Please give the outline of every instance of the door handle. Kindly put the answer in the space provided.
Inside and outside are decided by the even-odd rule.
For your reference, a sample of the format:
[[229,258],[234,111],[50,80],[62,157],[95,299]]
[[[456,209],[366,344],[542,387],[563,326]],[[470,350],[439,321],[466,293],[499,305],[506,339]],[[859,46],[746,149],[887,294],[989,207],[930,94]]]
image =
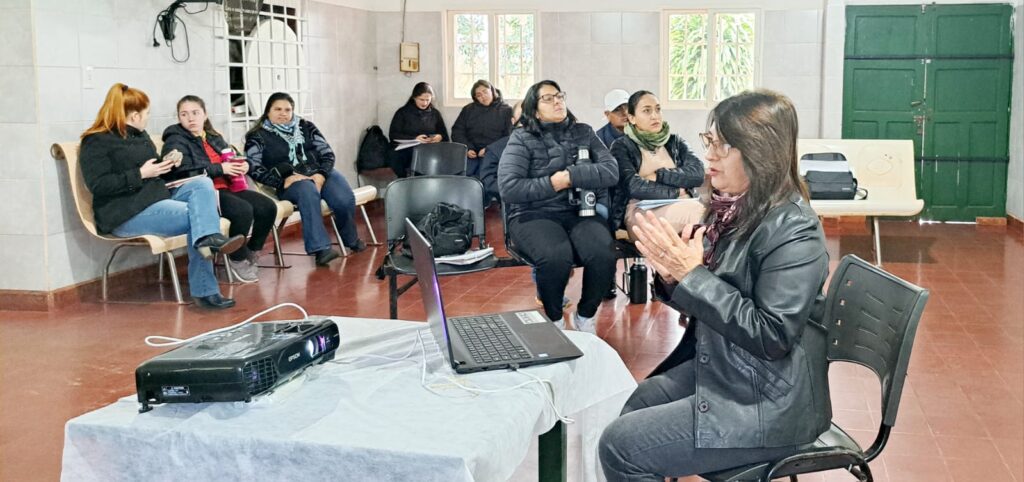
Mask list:
[[917,107],[923,104],[925,102],[922,100],[915,100],[910,103],[910,107]]

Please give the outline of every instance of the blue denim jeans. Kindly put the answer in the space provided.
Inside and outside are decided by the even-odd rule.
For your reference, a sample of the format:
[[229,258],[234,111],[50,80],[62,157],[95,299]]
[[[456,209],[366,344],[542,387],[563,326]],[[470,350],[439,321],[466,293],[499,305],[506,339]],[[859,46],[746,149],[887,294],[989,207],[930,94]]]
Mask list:
[[187,234],[188,258],[188,277],[190,294],[195,297],[204,297],[219,293],[219,288],[211,261],[203,258],[193,246],[196,241],[208,235],[220,232],[220,225],[217,200],[217,193],[210,178],[206,177],[190,181],[178,188],[171,190],[171,198],[154,203],[113,230],[112,234],[121,237],[131,237],[143,235],[154,235],[167,237]]
[[333,169],[321,189],[317,191],[315,183],[309,180],[295,182],[282,192],[280,198],[294,203],[300,212],[304,244],[307,254],[312,254],[331,248],[331,241],[322,221],[321,198],[325,201],[334,213],[343,244],[348,247],[352,247],[358,242],[358,234],[354,225],[355,199],[354,194],[345,177]]
[[[677,477],[706,473],[764,461],[775,460],[797,453],[797,446],[766,448],[697,448],[694,438],[695,417],[696,369],[692,359],[670,369],[663,373],[642,381],[626,403],[621,415],[606,428],[599,443],[599,455],[604,474],[609,482],[627,481],[632,482],[663,482],[666,477]],[[742,430],[743,421],[737,420],[731,430]]]

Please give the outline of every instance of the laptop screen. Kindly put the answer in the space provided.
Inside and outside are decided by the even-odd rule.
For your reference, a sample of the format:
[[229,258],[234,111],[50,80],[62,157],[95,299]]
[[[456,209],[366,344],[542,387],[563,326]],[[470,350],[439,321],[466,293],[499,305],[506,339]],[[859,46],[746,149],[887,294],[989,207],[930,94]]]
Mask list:
[[416,272],[427,317],[427,321],[434,338],[449,364],[453,366],[452,361],[453,357],[439,284],[437,279],[436,266],[431,246],[410,220],[405,218],[406,231],[412,250],[414,267]]

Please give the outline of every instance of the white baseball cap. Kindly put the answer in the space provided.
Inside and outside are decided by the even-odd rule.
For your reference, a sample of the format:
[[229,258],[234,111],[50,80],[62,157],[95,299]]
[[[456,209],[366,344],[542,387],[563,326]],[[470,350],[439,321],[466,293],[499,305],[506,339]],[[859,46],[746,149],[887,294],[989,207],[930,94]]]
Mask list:
[[613,111],[621,105],[628,103],[630,95],[628,92],[622,89],[613,89],[606,94],[604,98],[605,110],[609,112]]

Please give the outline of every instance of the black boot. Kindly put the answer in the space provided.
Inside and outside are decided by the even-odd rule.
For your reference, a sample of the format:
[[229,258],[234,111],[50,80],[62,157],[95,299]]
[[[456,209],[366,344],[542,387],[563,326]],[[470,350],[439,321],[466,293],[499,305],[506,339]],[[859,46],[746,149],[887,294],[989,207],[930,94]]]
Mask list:
[[245,236],[241,235],[236,235],[228,238],[218,232],[204,237],[197,241],[194,246],[205,259],[210,259],[215,257],[220,254],[229,254],[237,250],[243,246],[245,242]]
[[233,307],[237,303],[232,299],[224,297],[218,293],[209,296],[201,297],[194,297],[197,306],[206,309],[225,309]]
[[324,250],[316,252],[315,255],[315,261],[317,266],[328,266],[331,261],[339,257],[340,255],[338,252],[330,248]]

